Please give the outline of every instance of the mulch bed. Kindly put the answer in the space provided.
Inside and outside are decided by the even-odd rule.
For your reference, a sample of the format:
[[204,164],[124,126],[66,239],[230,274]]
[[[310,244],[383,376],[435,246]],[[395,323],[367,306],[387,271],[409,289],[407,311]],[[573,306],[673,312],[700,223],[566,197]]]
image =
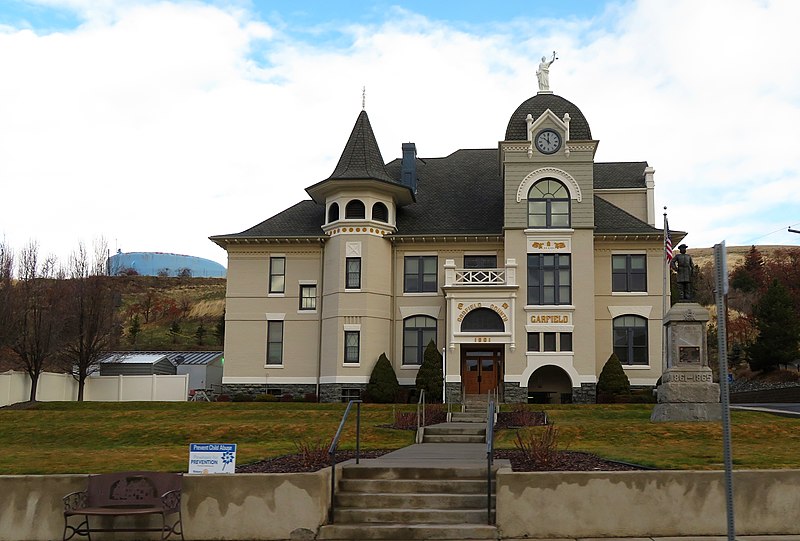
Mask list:
[[[526,472],[531,471],[629,471],[647,469],[639,466],[610,461],[589,453],[570,451],[558,451],[548,464],[535,464],[530,461],[520,452],[516,450],[495,450],[494,459],[510,459],[514,471]],[[327,457],[314,459],[298,454],[292,454],[243,465],[237,465],[236,473],[282,473],[313,472],[331,466]],[[376,458],[392,451],[390,450],[367,450],[361,452],[361,459]],[[354,450],[343,450],[336,454],[337,463],[356,458]]]

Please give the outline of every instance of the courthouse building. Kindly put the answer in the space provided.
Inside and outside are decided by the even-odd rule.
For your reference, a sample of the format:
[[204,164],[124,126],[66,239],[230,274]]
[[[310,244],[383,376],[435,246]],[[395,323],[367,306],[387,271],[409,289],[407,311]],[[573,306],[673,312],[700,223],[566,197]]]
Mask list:
[[616,352],[633,386],[653,386],[662,372],[662,301],[663,231],[657,226],[654,205],[654,170],[645,161],[601,163],[594,160],[598,143],[584,114],[572,102],[543,90],[513,110],[504,136],[495,149],[460,149],[445,157],[419,158],[414,143],[402,144],[400,158],[384,163],[366,111],[361,111],[331,176],[306,187],[309,198],[242,232],[210,237],[228,253],[224,385],[227,392],[317,394],[326,402],[359,397],[380,354],[390,358],[401,385],[412,386],[426,346],[432,339],[445,356],[445,374],[449,398],[497,390],[505,402],[594,402],[597,378],[611,352]]

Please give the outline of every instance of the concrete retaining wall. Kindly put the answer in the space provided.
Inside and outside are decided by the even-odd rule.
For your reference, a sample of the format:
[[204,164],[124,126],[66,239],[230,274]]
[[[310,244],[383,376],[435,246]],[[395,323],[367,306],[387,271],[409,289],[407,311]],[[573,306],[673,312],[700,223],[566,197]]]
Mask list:
[[[503,538],[515,538],[697,536],[725,536],[727,524],[724,479],[724,472],[670,471],[514,473],[509,468],[497,473],[497,523]],[[796,519],[800,506],[800,470],[769,470],[765,471],[738,471],[734,473],[734,506],[736,533],[740,535],[775,534],[800,534],[800,522]]]
[[[646,537],[657,536],[723,536],[727,533],[723,472],[664,471],[515,473],[503,468],[497,476],[497,522],[502,538]],[[327,469],[316,473],[185,476],[183,488],[183,516],[186,540],[268,540],[291,539],[293,530],[304,529],[314,532],[325,522],[329,501],[330,477]],[[60,538],[63,530],[62,497],[68,493],[85,488],[85,475],[55,475],[51,476],[0,476],[0,541],[42,541]],[[767,471],[739,471],[734,474],[736,529],[739,535],[799,535],[800,529],[797,513],[800,508],[800,470],[771,470]],[[108,534],[92,536],[96,540],[144,538],[141,534],[130,536]]]
[[[312,473],[276,474],[252,474],[184,476],[183,485],[182,512],[186,540],[266,540],[289,539],[296,529],[305,528],[314,532],[327,519],[330,485],[330,469]],[[62,496],[86,488],[86,475],[52,475],[48,476],[0,476],[0,541],[42,541],[61,539],[64,525]],[[147,539],[143,534],[113,534],[92,534],[92,539],[98,541],[114,539]],[[156,534],[148,539],[159,539]]]

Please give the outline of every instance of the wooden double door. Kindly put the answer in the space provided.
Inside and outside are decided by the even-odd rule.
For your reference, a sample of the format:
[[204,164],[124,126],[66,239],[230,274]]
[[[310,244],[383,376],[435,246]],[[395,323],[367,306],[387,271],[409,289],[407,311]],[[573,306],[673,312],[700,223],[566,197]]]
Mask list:
[[498,387],[498,383],[502,380],[503,346],[494,347],[478,346],[461,346],[461,376],[465,395],[476,394],[484,394]]

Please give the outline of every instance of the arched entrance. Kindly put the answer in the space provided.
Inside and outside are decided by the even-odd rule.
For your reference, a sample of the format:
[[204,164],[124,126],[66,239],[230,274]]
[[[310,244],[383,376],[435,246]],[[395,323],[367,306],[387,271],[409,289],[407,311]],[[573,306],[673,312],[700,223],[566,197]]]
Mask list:
[[[465,395],[485,394],[498,388],[498,384],[502,379],[502,370],[504,346],[500,345],[491,345],[484,342],[479,342],[483,345],[461,345],[461,358],[463,391]],[[481,307],[473,310],[466,315],[461,324],[461,332],[502,333],[505,329],[505,323],[498,313],[488,308]],[[483,337],[478,340],[491,339],[488,337]]]
[[552,365],[548,365],[539,368],[533,372],[528,381],[528,403],[553,404],[572,403],[572,386],[570,377],[562,368]]

